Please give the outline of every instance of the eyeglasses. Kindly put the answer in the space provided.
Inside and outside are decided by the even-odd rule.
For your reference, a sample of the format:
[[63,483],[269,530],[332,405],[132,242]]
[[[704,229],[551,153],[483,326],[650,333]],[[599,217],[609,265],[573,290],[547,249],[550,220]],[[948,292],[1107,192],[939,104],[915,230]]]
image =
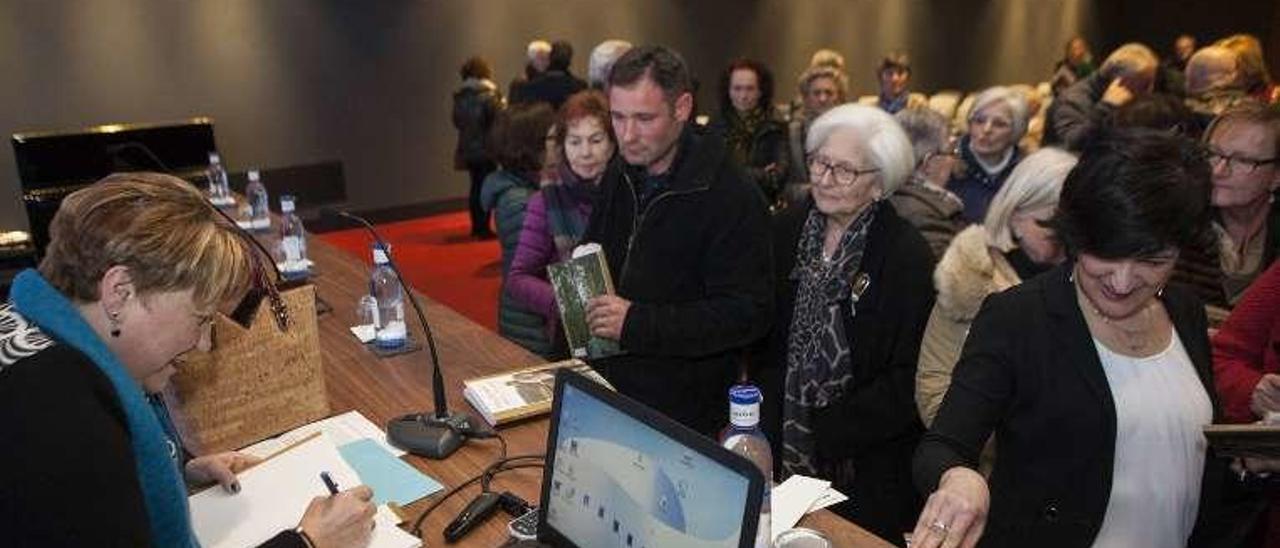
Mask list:
[[1266,159],[1256,159],[1230,155],[1210,148],[1207,155],[1208,160],[1213,164],[1221,164],[1228,174],[1232,173],[1239,167],[1242,173],[1251,174],[1255,172],[1261,166],[1266,165],[1275,164],[1280,158],[1274,157]]
[[850,186],[862,176],[882,171],[878,168],[858,169],[843,163],[839,163],[824,156],[816,155],[808,158],[808,166],[811,183],[821,183],[828,173],[832,174],[836,183],[842,186]]

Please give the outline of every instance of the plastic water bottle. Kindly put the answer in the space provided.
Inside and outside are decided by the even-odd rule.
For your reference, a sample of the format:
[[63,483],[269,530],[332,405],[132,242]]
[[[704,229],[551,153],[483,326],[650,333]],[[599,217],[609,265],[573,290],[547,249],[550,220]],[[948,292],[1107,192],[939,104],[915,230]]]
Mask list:
[[759,426],[762,395],[760,389],[747,383],[731,387],[729,391],[730,421],[721,434],[720,439],[722,446],[745,457],[754,463],[761,471],[765,479],[760,518],[755,543],[756,548],[766,548],[772,546],[770,495],[772,485],[773,467],[772,453],[769,442]]
[[250,208],[250,229],[261,231],[269,229],[271,225],[269,210],[269,200],[267,190],[260,180],[260,176],[257,170],[248,171],[248,183],[245,190],[246,198]]
[[309,276],[309,264],[307,257],[306,234],[301,220],[295,212],[295,198],[291,195],[281,195],[280,200],[280,206],[282,214],[282,221],[280,238],[281,254],[281,270],[286,279],[303,279]]
[[208,190],[210,198],[210,202],[219,207],[234,205],[234,199],[231,195],[227,174],[221,163],[219,154],[215,152],[208,152],[209,167],[207,167],[206,176],[208,180]]
[[380,348],[390,349],[399,348],[405,344],[407,333],[404,317],[404,293],[395,273],[389,265],[388,250],[376,245],[373,250],[374,267],[371,279],[371,293],[376,300],[378,312],[375,319],[375,345]]

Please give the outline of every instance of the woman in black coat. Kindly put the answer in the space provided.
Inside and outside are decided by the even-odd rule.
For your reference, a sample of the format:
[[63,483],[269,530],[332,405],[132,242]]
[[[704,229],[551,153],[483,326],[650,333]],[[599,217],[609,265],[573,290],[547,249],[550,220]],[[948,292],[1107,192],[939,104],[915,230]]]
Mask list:
[[833,510],[889,541],[901,543],[921,505],[910,480],[910,457],[923,430],[914,406],[913,386],[920,340],[933,302],[931,251],[921,235],[884,200],[911,174],[914,157],[909,139],[889,114],[870,106],[844,105],[827,112],[813,123],[807,144],[812,185],[810,200],[784,210],[775,221],[774,239],[777,316],[764,364],[770,365],[757,378],[766,394],[764,422],[783,476],[802,474],[826,479],[852,499]]
[[[1220,415],[1213,388],[1206,317],[1195,295],[1167,284],[1180,248],[1208,236],[1209,165],[1195,144],[1186,139],[1147,130],[1121,130],[1101,136],[1087,148],[1066,181],[1052,225],[1072,260],[1021,285],[988,298],[976,318],[933,428],[924,436],[915,459],[915,478],[922,491],[931,494],[913,533],[914,546],[1173,546],[1198,545],[1209,533],[1206,518],[1213,513],[1224,463],[1209,451],[1201,428]],[[975,469],[982,446],[993,432],[996,438],[996,464],[988,483]]]
[[787,180],[789,171],[789,155],[786,128],[777,116],[772,102],[774,84],[771,72],[760,62],[748,59],[738,59],[731,63],[721,76],[720,87],[720,111],[710,128],[724,138],[730,153],[745,170],[748,176],[760,189],[770,205],[776,205],[783,185]]

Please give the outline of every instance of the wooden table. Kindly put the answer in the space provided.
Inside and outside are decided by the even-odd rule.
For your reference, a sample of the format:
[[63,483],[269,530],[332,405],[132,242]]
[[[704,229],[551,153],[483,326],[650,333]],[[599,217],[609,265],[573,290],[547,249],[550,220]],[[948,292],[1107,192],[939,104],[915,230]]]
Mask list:
[[[318,297],[333,306],[333,312],[320,317],[318,324],[330,407],[334,415],[356,409],[380,426],[402,414],[432,410],[429,354],[424,350],[381,360],[371,354],[347,331],[355,319],[355,302],[368,288],[369,266],[317,238],[311,238],[307,249],[320,274],[314,278]],[[464,410],[481,420],[462,397],[462,380],[545,361],[443,305],[418,294],[434,331],[445,378],[450,409]],[[433,460],[410,455],[405,460],[442,483],[446,490],[476,475],[501,454],[497,440],[470,441],[446,460]],[[841,547],[879,547],[892,545],[829,512],[823,511],[806,517],[802,525],[824,531]],[[548,422],[546,417],[500,428],[500,433],[508,444],[508,454],[545,453]],[[424,543],[433,546],[443,544],[442,529],[480,489],[470,486],[437,508],[423,523]],[[540,492],[541,472],[535,468],[506,472],[495,479],[492,488],[511,491],[536,505]],[[507,540],[506,515],[496,516],[459,543],[468,546],[496,546]],[[413,518],[437,497],[439,493],[405,508]],[[417,327],[413,327],[414,335],[425,341]]]

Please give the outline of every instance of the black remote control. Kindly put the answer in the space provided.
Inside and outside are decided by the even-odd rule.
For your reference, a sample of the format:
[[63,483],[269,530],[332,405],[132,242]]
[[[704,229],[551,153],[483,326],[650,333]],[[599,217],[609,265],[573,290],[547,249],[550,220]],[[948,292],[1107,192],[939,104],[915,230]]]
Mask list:
[[519,517],[508,522],[508,529],[511,537],[521,540],[535,540],[537,536],[537,528],[540,515],[540,510],[537,508],[533,508]]

